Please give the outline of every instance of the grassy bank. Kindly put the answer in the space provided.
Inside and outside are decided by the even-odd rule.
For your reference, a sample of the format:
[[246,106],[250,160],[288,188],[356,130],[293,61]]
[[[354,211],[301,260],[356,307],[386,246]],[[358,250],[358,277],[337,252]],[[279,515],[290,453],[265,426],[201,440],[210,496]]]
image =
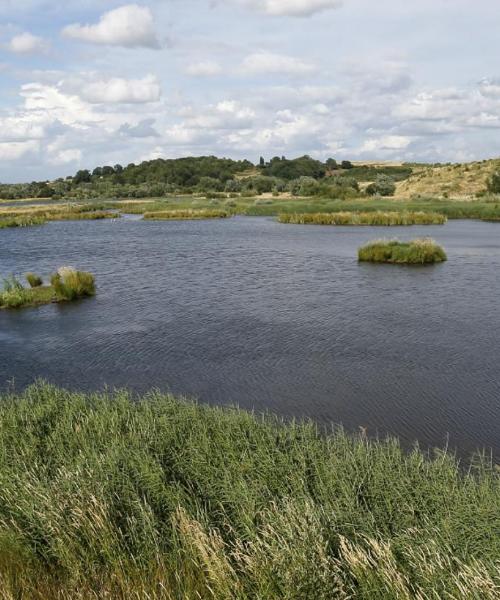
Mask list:
[[379,240],[370,242],[359,249],[358,254],[359,261],[383,263],[404,264],[427,264],[443,262],[447,260],[446,254],[442,247],[432,240],[428,239],[418,239],[410,242],[402,242],[395,240]]
[[0,291],[0,309],[15,308],[20,308],[55,302],[64,302],[95,295],[95,282],[93,274],[74,270],[68,267],[64,267],[50,277],[50,284],[44,284],[43,279],[34,273],[29,273],[25,276],[30,287],[26,287],[13,276],[3,280],[3,291]]
[[44,224],[46,221],[46,219],[39,216],[27,215],[25,216],[12,217],[4,218],[0,218],[0,229],[6,228],[27,227]]
[[284,424],[272,417],[262,419],[236,409],[210,408],[154,392],[137,401],[124,392],[87,395],[72,393],[40,384],[19,395],[0,397],[0,578],[3,597],[30,600],[99,598],[193,600],[284,600],[471,598],[485,600],[498,598],[500,582],[500,478],[494,467],[477,458],[472,469],[463,471],[452,457],[438,451],[432,459],[419,452],[403,453],[396,441],[369,441],[365,436],[351,437],[340,431],[324,436],[311,424]]
[[188,209],[182,210],[165,210],[153,212],[148,212],[144,213],[144,219],[149,220],[186,220],[209,219],[227,218],[231,214],[224,210],[212,209],[202,209],[198,210],[194,209]]
[[439,225],[444,224],[447,220],[445,216],[436,213],[414,212],[386,212],[377,211],[373,212],[350,212],[322,213],[282,214],[278,216],[279,223],[298,224],[333,225],[357,225],[390,226],[431,225]]

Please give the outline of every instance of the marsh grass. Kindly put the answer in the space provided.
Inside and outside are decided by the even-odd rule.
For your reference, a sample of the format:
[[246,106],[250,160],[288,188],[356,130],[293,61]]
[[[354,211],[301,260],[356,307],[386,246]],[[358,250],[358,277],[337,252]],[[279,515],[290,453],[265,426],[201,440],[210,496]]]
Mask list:
[[360,248],[358,252],[358,260],[364,262],[372,262],[402,264],[424,264],[439,263],[447,260],[446,254],[443,248],[434,241],[428,238],[418,239],[408,242],[401,242],[397,240],[378,240],[368,243]]
[[51,278],[51,284],[58,296],[67,300],[72,300],[88,296],[93,296],[95,293],[95,280],[93,274],[86,272],[78,271],[70,267],[61,267]]
[[54,302],[62,302],[95,295],[95,283],[94,276],[90,273],[77,271],[68,267],[64,267],[50,277],[50,285],[43,285],[42,279],[34,273],[29,273],[25,276],[31,288],[24,287],[14,276],[4,279],[3,290],[0,294],[0,308],[19,308]]
[[420,212],[388,212],[376,211],[374,212],[347,212],[325,213],[304,213],[300,214],[296,213],[289,214],[289,213],[280,214],[277,220],[281,223],[296,224],[333,225],[356,225],[389,226],[432,225],[443,225],[447,220],[445,216],[436,213]]
[[4,218],[0,218],[0,229],[6,228],[27,227],[39,225],[43,225],[47,220],[43,217],[35,215],[23,215],[19,216]]
[[88,598],[216,600],[310,600],[353,599],[428,600],[436,598],[494,600],[500,592],[500,476],[485,457],[476,456],[470,469],[461,468],[453,457],[439,450],[429,458],[417,449],[405,454],[395,440],[377,441],[336,430],[326,436],[310,423],[283,423],[273,416],[257,417],[237,409],[208,407],[154,392],[138,399],[123,391],[89,395],[73,393],[39,383],[19,395],[7,394],[0,398],[0,586],[5,598],[38,600]]
[[31,288],[34,288],[42,286],[43,282],[42,278],[38,275],[34,273],[30,272],[25,275],[26,279]]
[[232,215],[228,210],[214,209],[179,209],[177,210],[165,210],[153,212],[148,212],[144,213],[144,219],[149,220],[185,220],[208,219],[213,219],[226,218]]

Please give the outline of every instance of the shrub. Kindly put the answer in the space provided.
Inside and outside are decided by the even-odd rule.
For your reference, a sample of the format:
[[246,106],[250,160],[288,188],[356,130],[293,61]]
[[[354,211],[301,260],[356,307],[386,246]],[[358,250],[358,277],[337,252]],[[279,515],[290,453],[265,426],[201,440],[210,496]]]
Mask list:
[[500,193],[500,172],[497,172],[492,175],[487,184],[487,189],[490,193],[494,193],[495,194]]
[[358,257],[359,261],[388,263],[399,264],[428,264],[446,261],[447,257],[444,249],[433,240],[428,238],[424,239],[417,239],[410,242],[401,242],[397,240],[379,240],[371,242],[361,247],[358,252]]
[[30,272],[26,274],[26,279],[31,288],[33,288],[40,287],[43,283],[43,281],[41,277],[34,273]]
[[178,209],[176,210],[164,211],[148,212],[144,213],[144,220],[191,220],[217,218],[225,218],[231,216],[227,211],[219,209]]
[[368,186],[366,189],[366,193],[369,195],[393,196],[396,190],[396,186],[393,178],[389,176],[381,174],[377,176],[376,181]]

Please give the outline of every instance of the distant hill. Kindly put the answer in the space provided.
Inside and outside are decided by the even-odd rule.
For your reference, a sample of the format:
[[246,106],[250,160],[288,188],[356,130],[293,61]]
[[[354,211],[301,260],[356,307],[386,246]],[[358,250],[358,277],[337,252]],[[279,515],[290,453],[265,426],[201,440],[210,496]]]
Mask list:
[[417,195],[468,199],[485,190],[489,179],[495,172],[500,171],[500,158],[478,162],[434,166],[430,165],[421,165],[413,166],[413,173],[406,179],[397,184],[396,196],[405,198]]

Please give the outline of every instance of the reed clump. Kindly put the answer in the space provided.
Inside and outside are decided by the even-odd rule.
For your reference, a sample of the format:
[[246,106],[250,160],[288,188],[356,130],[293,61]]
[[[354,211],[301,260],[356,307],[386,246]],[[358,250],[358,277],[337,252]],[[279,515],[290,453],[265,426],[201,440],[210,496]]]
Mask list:
[[43,285],[43,281],[41,277],[33,272],[30,272],[25,275],[27,281],[31,288],[34,288],[39,287]]
[[88,296],[93,296],[95,293],[95,280],[93,274],[86,272],[78,271],[70,267],[61,267],[57,272],[51,276],[51,284],[58,296],[67,300],[72,300]]
[[283,213],[278,216],[279,223],[298,224],[337,225],[357,225],[390,226],[431,225],[441,225],[446,223],[447,219],[444,215],[431,212],[411,212],[405,211],[401,212],[391,211],[355,212],[347,212],[317,213]]
[[418,239],[408,242],[401,242],[397,240],[378,240],[367,243],[358,250],[358,261],[383,263],[404,264],[430,264],[443,262],[447,260],[447,256],[443,248],[433,240],[428,238]]
[[41,277],[34,273],[27,273],[26,278],[30,288],[26,287],[13,275],[3,280],[3,291],[0,291],[0,308],[19,308],[55,302],[62,302],[95,295],[95,280],[93,274],[75,270],[69,267],[63,267],[50,277],[50,285],[44,285]]
[[153,212],[148,212],[144,213],[144,219],[149,220],[185,220],[210,219],[227,218],[231,216],[228,211],[219,209],[178,209],[176,210],[165,210]]
[[475,457],[469,469],[461,468],[454,457],[440,450],[429,456],[416,449],[406,454],[395,440],[371,440],[364,435],[350,436],[338,429],[327,435],[310,423],[284,423],[274,416],[258,417],[237,409],[208,407],[154,391],[139,399],[124,391],[87,394],[73,393],[40,383],[20,393],[0,396],[0,586],[6,598],[59,599],[122,598],[132,599],[283,600],[474,598],[496,600],[500,592],[500,474],[484,456]]

